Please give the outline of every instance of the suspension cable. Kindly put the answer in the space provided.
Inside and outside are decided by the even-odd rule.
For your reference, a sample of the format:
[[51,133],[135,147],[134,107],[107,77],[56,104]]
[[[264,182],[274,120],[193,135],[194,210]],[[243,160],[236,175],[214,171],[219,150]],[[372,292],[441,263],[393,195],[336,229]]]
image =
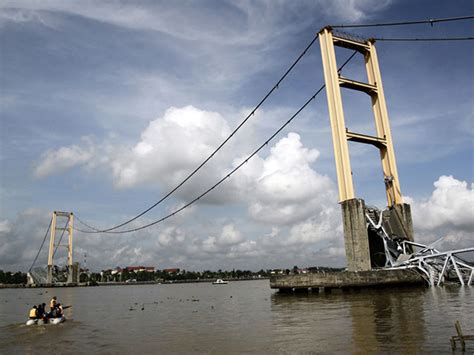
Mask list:
[[462,16],[460,17],[440,18],[414,21],[392,22],[387,23],[367,24],[363,24],[341,25],[334,25],[329,27],[336,28],[352,28],[373,27],[396,26],[409,25],[426,24],[430,24],[431,26],[435,23],[444,22],[457,21],[466,20],[470,20],[474,19],[474,16]]
[[42,249],[46,239],[50,230],[50,229],[52,222],[52,217],[51,219],[46,232],[40,247],[35,258],[30,267],[28,270],[29,273],[32,269]]
[[459,41],[474,40],[474,37],[449,37],[445,38],[373,38],[374,40],[379,41],[402,41],[406,42],[413,41]]
[[[155,221],[139,227],[122,231],[111,231],[105,232],[111,234],[121,234],[135,232],[152,226],[162,222],[177,214],[190,206],[202,198],[213,190],[231,176],[266,146],[290,123],[316,98],[325,87],[323,84],[294,114],[275,132],[262,144],[252,153],[232,170],[212,186],[189,202],[184,205],[180,208],[169,214]],[[357,52],[356,50],[350,57],[344,62],[338,70],[339,72],[350,62]],[[100,233],[96,231],[86,231],[76,228],[75,230],[85,233]]]
[[310,42],[291,65],[271,89],[255,107],[245,118],[232,132],[203,162],[197,167],[183,180],[159,200],[149,207],[132,218],[125,221],[125,222],[109,228],[100,230],[82,221],[76,216],[76,219],[82,224],[98,233],[103,232],[109,232],[126,225],[132,222],[147,213],[165,200],[183,185],[205,165],[234,135],[260,107],[268,98],[273,92],[279,88],[279,86],[283,81],[312,46],[318,38],[319,34],[316,34]]

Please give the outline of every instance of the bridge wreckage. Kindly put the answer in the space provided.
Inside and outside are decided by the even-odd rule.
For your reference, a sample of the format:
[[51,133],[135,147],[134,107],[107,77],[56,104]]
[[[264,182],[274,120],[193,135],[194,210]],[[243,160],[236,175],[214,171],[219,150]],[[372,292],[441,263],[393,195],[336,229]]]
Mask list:
[[383,256],[378,259],[378,261],[384,263],[383,268],[390,270],[405,270],[412,269],[416,271],[427,281],[430,286],[438,286],[445,282],[457,282],[462,285],[472,286],[474,276],[474,266],[462,258],[462,254],[474,252],[474,248],[468,248],[441,252],[434,247],[445,238],[441,238],[429,245],[425,245],[411,241],[406,238],[402,238],[395,234],[389,234],[386,229],[390,227],[390,223],[384,225],[384,214],[388,214],[389,210],[381,211],[375,208],[367,208],[366,217],[369,234],[375,234],[378,238],[378,242],[383,245]]

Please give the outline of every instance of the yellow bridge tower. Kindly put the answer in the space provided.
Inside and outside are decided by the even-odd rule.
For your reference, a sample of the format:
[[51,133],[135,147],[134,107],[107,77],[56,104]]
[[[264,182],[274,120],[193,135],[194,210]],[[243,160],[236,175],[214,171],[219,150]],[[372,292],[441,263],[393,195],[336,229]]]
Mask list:
[[[50,233],[49,253],[48,257],[47,282],[49,284],[53,283],[53,272],[54,258],[56,251],[59,247],[67,247],[67,260],[68,272],[67,283],[73,283],[77,282],[77,272],[73,272],[73,228],[74,216],[72,212],[66,212],[54,211],[52,217]],[[61,244],[61,240],[56,242],[56,232],[56,231],[68,232],[68,244]],[[57,226],[58,219],[66,219],[65,226],[61,228]]]
[[[409,240],[413,240],[410,206],[403,203],[389,121],[374,40],[363,40],[342,34],[334,33],[331,27],[325,27],[320,32],[320,42],[329,113],[331,125],[339,193],[339,200],[342,207],[344,226],[345,247],[349,271],[371,270],[373,263],[371,259],[377,251],[371,249],[366,223],[366,212],[364,200],[356,198],[353,183],[348,144],[351,141],[374,146],[379,149],[389,212],[393,226],[398,226],[398,234]],[[352,132],[346,127],[344,116],[341,92],[341,88],[354,90],[370,95],[376,130],[376,136]],[[343,77],[339,73],[336,61],[335,46],[354,50],[363,55],[367,74],[367,82],[362,82]]]

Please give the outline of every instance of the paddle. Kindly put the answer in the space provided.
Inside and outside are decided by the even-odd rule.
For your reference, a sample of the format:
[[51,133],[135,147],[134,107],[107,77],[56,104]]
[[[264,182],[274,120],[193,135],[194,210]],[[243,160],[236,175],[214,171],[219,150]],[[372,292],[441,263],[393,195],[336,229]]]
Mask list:
[[69,306],[64,306],[61,308],[66,309],[72,307],[72,305],[67,305]]

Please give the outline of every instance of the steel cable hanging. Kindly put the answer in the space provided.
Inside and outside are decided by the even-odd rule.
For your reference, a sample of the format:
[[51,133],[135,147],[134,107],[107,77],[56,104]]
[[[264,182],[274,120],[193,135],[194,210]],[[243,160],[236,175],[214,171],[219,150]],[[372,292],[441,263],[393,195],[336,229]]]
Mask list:
[[302,58],[312,46],[318,38],[319,34],[316,34],[314,37],[292,64],[272,88],[246,117],[218,147],[196,168],[180,183],[159,200],[155,203],[134,217],[122,223],[107,229],[98,229],[82,221],[76,215],[76,218],[80,223],[98,233],[109,232],[126,225],[132,222],[147,213],[165,200],[183,185],[205,165],[234,135],[255,113],[274,91],[279,88],[279,86]]
[[[100,230],[92,226],[91,226],[85,222],[80,219],[77,215],[74,215],[75,220],[81,224],[85,226],[98,233],[101,232]],[[77,230],[76,228],[73,229]]]
[[[323,84],[315,93],[315,94],[308,99],[285,123],[251,154],[232,170],[211,187],[189,202],[173,212],[155,221],[145,225],[135,228],[123,231],[110,231],[105,233],[112,234],[121,234],[134,232],[153,226],[166,220],[180,212],[193,204],[209,193],[231,176],[253,157],[262,149],[290,123],[314,100],[325,87]],[[340,71],[350,62],[357,52],[356,50],[342,65],[337,71]],[[85,233],[99,233],[97,232],[85,231],[77,228],[75,230]]]
[[368,24],[363,24],[341,25],[333,25],[329,27],[336,28],[353,28],[374,27],[398,26],[407,25],[428,24],[432,25],[435,23],[444,22],[457,21],[466,20],[470,20],[474,19],[474,16],[463,16],[459,17],[441,18],[414,21],[392,22],[388,23]]
[[52,222],[52,217],[51,219],[48,226],[47,230],[40,247],[37,253],[36,257],[35,257],[33,262],[28,270],[29,273],[32,269],[41,251],[47,237],[50,230],[50,229]]
[[405,42],[414,41],[457,41],[474,40],[474,37],[456,37],[436,38],[379,38],[375,37],[374,40],[379,41],[401,41]]

